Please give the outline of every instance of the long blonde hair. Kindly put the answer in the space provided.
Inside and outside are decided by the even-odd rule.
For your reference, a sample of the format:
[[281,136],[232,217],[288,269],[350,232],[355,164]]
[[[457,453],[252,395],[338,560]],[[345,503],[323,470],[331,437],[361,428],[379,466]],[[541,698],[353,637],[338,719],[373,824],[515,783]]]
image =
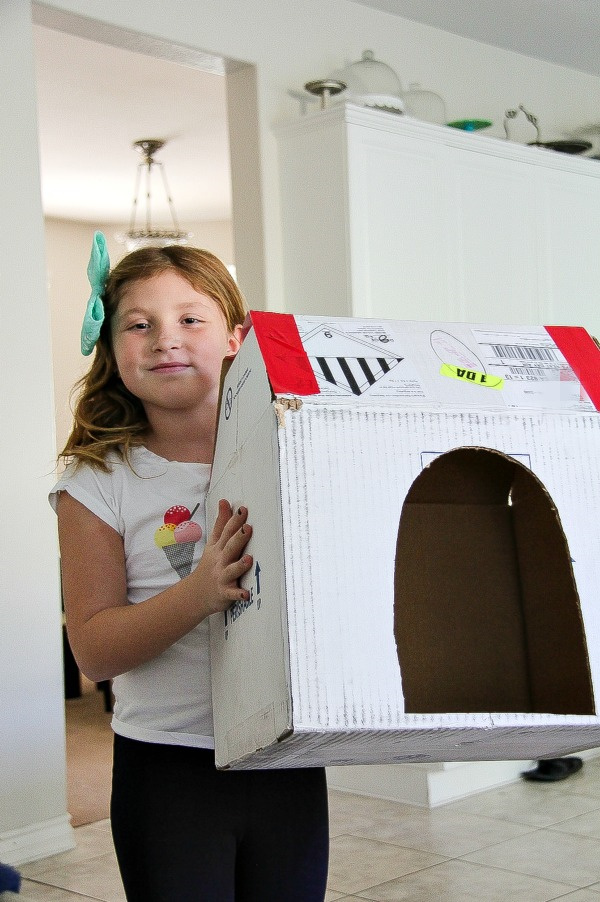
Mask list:
[[110,273],[102,297],[106,314],[90,369],[74,386],[73,393],[77,395],[72,430],[59,459],[85,462],[106,472],[109,468],[105,460],[111,450],[125,460],[131,448],[142,443],[148,423],[142,403],[123,384],[117,372],[111,336],[111,320],[126,289],[132,282],[145,280],[170,270],[185,278],[195,290],[212,298],[220,307],[230,332],[244,320],[246,312],[245,302],[235,282],[222,262],[211,252],[199,248],[173,245],[161,248],[144,248],[130,253],[119,262]]

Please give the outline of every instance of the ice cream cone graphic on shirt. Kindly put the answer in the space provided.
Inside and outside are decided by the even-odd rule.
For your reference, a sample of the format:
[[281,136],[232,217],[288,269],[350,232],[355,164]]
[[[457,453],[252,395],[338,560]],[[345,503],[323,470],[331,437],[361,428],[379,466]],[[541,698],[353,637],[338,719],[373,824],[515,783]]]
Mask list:
[[174,505],[165,512],[163,524],[157,529],[154,535],[155,544],[163,550],[170,564],[181,579],[190,574],[192,568],[195,546],[202,536],[202,527],[191,519],[197,506],[192,513],[184,505]]

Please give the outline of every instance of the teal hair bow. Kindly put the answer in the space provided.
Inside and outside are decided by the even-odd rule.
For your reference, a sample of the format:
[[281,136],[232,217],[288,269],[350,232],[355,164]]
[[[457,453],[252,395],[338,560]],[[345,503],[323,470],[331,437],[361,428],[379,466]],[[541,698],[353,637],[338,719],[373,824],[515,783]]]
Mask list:
[[91,355],[99,336],[105,314],[102,296],[110,269],[110,263],[104,234],[97,230],[94,234],[91,254],[87,269],[87,273],[91,288],[91,293],[87,305],[81,331],[81,351],[84,356]]

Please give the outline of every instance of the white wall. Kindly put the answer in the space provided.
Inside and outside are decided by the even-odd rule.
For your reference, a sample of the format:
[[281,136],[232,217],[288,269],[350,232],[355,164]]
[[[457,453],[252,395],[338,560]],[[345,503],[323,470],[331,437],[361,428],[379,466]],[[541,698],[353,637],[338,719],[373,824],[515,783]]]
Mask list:
[[[90,290],[86,274],[94,230],[98,228],[105,233],[111,266],[125,254],[125,247],[116,240],[115,235],[126,230],[127,226],[98,223],[94,225],[49,218],[45,221],[46,255],[52,341],[52,356],[54,363],[54,388],[57,450],[63,449],[71,427],[71,392],[75,383],[89,367],[90,359],[82,356],[80,350],[80,333],[82,317]],[[209,249],[227,265],[234,263],[232,226],[230,221],[182,223],[181,228],[192,233],[191,244]]]
[[[277,121],[297,114],[297,103],[286,95],[310,79],[321,78],[369,48],[397,70],[405,86],[412,80],[445,96],[448,118],[483,117],[496,123],[490,134],[501,135],[504,110],[521,102],[538,115],[546,139],[597,119],[600,104],[600,79],[473,42],[342,0],[131,0],[56,0],[36,4],[36,17],[45,25],[74,29],[95,39],[117,40],[115,28],[141,32],[158,40],[189,46],[256,66],[236,73],[230,80],[234,220],[237,264],[240,282],[252,307],[285,310],[282,288],[277,155],[272,126]],[[45,499],[54,450],[48,306],[45,289],[44,246],[38,175],[34,72],[28,1],[2,0],[0,7],[0,92],[3,128],[0,133],[1,240],[0,245],[0,325],[4,346],[1,360],[3,445],[1,454],[3,509],[14,515],[3,541],[3,579],[0,589],[1,628],[0,633],[0,727],[3,739],[0,757],[0,859],[15,860],[39,851],[35,836],[56,826],[55,852],[67,835],[57,826],[64,814],[64,740],[61,706],[58,593],[55,526]],[[256,103],[257,129],[248,113]],[[244,146],[251,150],[249,172]],[[578,320],[574,297],[573,320]]]
[[19,0],[4,0],[0,8],[0,101],[3,123],[11,123],[0,131],[0,195],[4,201],[0,218],[0,330],[3,348],[0,359],[1,505],[4,519],[0,589],[0,840],[0,861],[18,861],[68,847],[73,839],[66,814],[64,713],[61,656],[61,619],[55,522],[45,497],[52,484],[54,449],[53,401],[48,306],[45,294],[44,244],[38,166],[33,60],[28,7]]

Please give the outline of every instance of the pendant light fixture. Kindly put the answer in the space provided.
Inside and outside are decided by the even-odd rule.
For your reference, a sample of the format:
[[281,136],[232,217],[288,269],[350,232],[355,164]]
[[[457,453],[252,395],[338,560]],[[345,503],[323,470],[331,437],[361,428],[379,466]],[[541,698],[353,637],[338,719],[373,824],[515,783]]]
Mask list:
[[[162,247],[175,244],[186,244],[193,234],[180,230],[163,163],[155,159],[155,154],[165,146],[166,142],[160,139],[141,139],[133,142],[133,148],[144,157],[137,167],[136,174],[134,196],[128,232],[116,236],[119,241],[125,244],[128,252],[143,247]],[[152,220],[152,192],[153,172],[157,167],[160,171],[162,185],[168,205],[172,222],[172,229],[161,229],[154,226]],[[145,199],[144,212],[144,226],[137,226],[138,213],[142,217],[140,199],[143,195]]]

